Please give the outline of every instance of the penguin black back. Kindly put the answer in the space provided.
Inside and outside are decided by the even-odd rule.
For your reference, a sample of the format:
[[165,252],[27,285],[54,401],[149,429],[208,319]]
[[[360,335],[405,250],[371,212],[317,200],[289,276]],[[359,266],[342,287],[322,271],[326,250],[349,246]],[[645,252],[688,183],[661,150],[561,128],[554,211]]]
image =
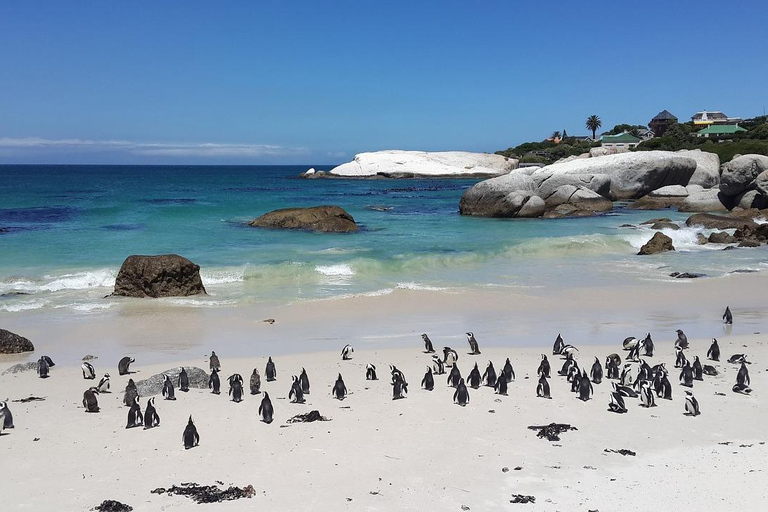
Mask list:
[[299,377],[300,385],[304,394],[309,394],[310,392],[310,384],[306,370],[302,367],[302,371]]
[[265,375],[268,382],[276,380],[276,374],[277,376],[275,364],[270,356],[266,365],[265,371]]
[[496,383],[497,379],[497,375],[494,366],[490,360],[482,377],[484,381],[486,386],[495,388]]
[[459,382],[461,379],[461,374],[456,364],[454,364],[448,377],[447,382],[451,387],[457,387]]
[[126,429],[130,428],[139,427],[143,425],[143,414],[142,414],[138,396],[134,396],[133,401],[129,409],[127,422]]
[[129,379],[125,389],[123,404],[130,407],[134,404],[134,398],[138,398],[138,392],[135,384],[133,379]]
[[230,378],[230,383],[229,394],[234,402],[239,403],[243,400],[243,385],[242,378]]
[[421,335],[424,342],[425,349],[425,353],[434,353],[435,351],[433,347],[433,345],[430,339],[426,333]]
[[603,378],[603,374],[602,367],[597,357],[595,357],[595,360],[591,368],[590,374],[592,381],[596,384],[600,384]]
[[135,359],[127,356],[121,359],[118,364],[118,371],[119,375],[126,375],[130,373],[129,367],[131,363],[135,362]]
[[273,416],[274,412],[273,407],[271,401],[267,392],[265,390],[264,396],[259,407],[258,412],[261,416],[264,423],[270,424],[273,420]]
[[160,425],[160,419],[154,406],[154,397],[147,400],[147,404],[144,415],[144,428],[149,429]]
[[372,381],[378,380],[377,378],[376,369],[375,365],[374,365],[370,363],[366,365],[366,380],[374,380]]
[[183,433],[183,442],[185,449],[189,449],[193,447],[198,446],[199,442],[199,435],[190,414],[189,418],[188,423]]
[[255,367],[250,378],[250,392],[252,395],[259,394],[260,392],[261,379],[258,371]]
[[461,406],[465,406],[469,401],[469,395],[468,390],[463,379],[460,379],[453,397],[454,402]]
[[724,320],[726,324],[731,324],[733,323],[733,319],[731,311],[729,307],[730,306],[727,306],[723,315],[722,319]]
[[[472,388],[476,389],[480,386],[482,378],[477,363],[475,363],[473,368],[470,372],[467,378],[467,381]],[[455,385],[454,387],[458,385],[458,381],[455,381]]]
[[164,382],[162,390],[162,394],[165,400],[176,400],[175,395],[173,383],[168,375],[164,375]]
[[208,385],[209,389],[211,389],[213,394],[220,394],[220,379],[218,375],[218,370],[212,370],[209,378]]
[[40,378],[48,378],[49,374],[49,365],[45,357],[42,357],[38,360],[37,371]]
[[707,358],[714,361],[720,361],[720,349],[717,340],[713,337],[712,343],[707,353]]
[[427,366],[427,371],[424,376],[421,382],[421,387],[428,391],[432,391],[434,388],[434,380],[431,367]]
[[347,389],[344,382],[341,374],[339,374],[337,379],[334,384],[332,391],[332,393],[337,400],[342,400],[346,397],[347,393]]
[[509,358],[506,358],[505,364],[502,370],[502,375],[504,379],[505,379],[507,383],[512,382],[515,378],[515,374],[513,366],[512,366]]
[[546,355],[542,353],[542,359],[539,366],[537,370],[537,375],[542,376],[549,378],[551,377],[551,368]]
[[180,391],[185,392],[189,392],[189,382],[188,375],[183,367],[180,370],[178,381]]
[[219,359],[215,352],[213,350],[209,359],[209,367],[212,372],[215,368],[215,370],[220,371],[221,367]]

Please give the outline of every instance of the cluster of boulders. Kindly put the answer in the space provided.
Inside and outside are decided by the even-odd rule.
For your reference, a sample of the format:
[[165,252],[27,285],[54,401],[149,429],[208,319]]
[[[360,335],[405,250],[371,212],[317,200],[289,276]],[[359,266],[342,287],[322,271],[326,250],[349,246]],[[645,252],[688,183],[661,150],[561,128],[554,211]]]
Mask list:
[[741,155],[721,166],[718,155],[698,150],[684,150],[679,152],[660,151],[636,152],[602,155],[598,153],[573,157],[542,168],[522,168],[505,175],[480,182],[465,192],[461,199],[460,210],[461,214],[495,217],[553,217],[590,215],[612,209],[614,200],[636,200],[631,207],[641,209],[660,209],[674,207],[687,212],[725,212],[737,207],[746,208],[768,208],[768,157],[757,155]]

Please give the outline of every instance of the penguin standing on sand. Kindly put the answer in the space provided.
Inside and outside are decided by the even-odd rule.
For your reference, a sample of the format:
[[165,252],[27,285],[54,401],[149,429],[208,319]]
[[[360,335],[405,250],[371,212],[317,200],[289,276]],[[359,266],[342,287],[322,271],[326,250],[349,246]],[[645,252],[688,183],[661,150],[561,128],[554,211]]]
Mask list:
[[664,373],[661,378],[660,383],[660,394],[657,390],[657,394],[661,397],[668,400],[672,400],[672,386],[670,382],[666,373]]
[[220,372],[221,368],[221,367],[219,359],[215,352],[216,351],[212,351],[209,360],[209,367],[211,371],[215,370]]
[[689,348],[688,338],[682,330],[678,329],[676,332],[678,337],[675,343],[675,347],[684,350]]
[[129,379],[125,389],[124,397],[123,401],[124,405],[130,407],[134,404],[134,399],[138,398],[138,393],[137,388],[133,380],[134,379]]
[[[475,363],[473,368],[470,372],[467,378],[467,381],[471,387],[475,389],[479,388],[482,379],[477,363]],[[453,375],[453,369],[452,372]]]
[[617,363],[616,359],[609,357],[606,361],[606,378],[611,379],[619,379],[619,363]]
[[584,370],[582,373],[579,384],[579,398],[583,401],[589,401],[590,397],[594,392],[591,381]]
[[562,337],[559,333],[553,345],[553,350],[552,354],[555,355],[560,355],[565,345]]
[[620,392],[619,392],[615,383],[612,383],[613,387],[613,390],[610,396],[609,409],[612,412],[618,413],[622,414],[628,412],[625,404],[624,399]]
[[180,391],[185,392],[189,392],[189,379],[185,369],[182,366],[178,377],[178,383]]
[[350,344],[346,344],[343,348],[341,352],[342,360],[346,361],[347,360],[351,359],[351,355],[354,351],[354,349]]
[[44,355],[38,360],[37,365],[37,372],[40,378],[48,378],[49,374],[49,368],[50,366]]
[[465,406],[469,401],[469,394],[466,386],[463,379],[460,379],[453,397],[454,402],[461,406]]
[[632,346],[632,347],[629,351],[629,353],[627,357],[627,361],[632,361],[637,362],[639,361],[641,345],[639,343]]
[[730,309],[729,306],[727,306],[722,317],[725,323],[729,325],[732,324],[733,320],[732,314]]
[[693,387],[693,371],[690,362],[686,361],[685,365],[683,367],[679,377],[681,385],[688,387]]
[[435,351],[432,343],[430,339],[426,333],[422,334],[422,336],[424,343],[425,349],[425,353],[434,353]]
[[474,336],[473,332],[466,332],[467,340],[470,347],[470,355],[477,355],[481,354],[479,349],[479,345]]
[[208,383],[208,388],[211,389],[213,394],[220,394],[220,379],[218,375],[218,370],[213,369],[209,378]]
[[692,416],[699,416],[700,412],[699,404],[694,395],[692,391],[686,391],[685,404],[685,410],[687,415]]
[[97,387],[100,393],[110,393],[110,375],[106,372],[100,380],[96,387]]
[[703,381],[703,368],[700,361],[698,356],[694,356],[694,361],[692,365],[693,377],[694,380]]
[[370,363],[366,365],[366,380],[378,380],[377,377],[376,370],[376,366]]
[[130,364],[135,362],[135,359],[127,356],[121,359],[118,364],[118,374],[121,376],[131,373],[129,369]]
[[434,374],[439,375],[445,374],[445,364],[441,358],[436,354],[432,355],[433,360],[433,364]]
[[539,366],[537,370],[537,375],[542,376],[546,378],[551,378],[551,367],[546,355],[542,353],[542,359]]
[[391,381],[394,385],[394,382],[398,379],[399,379],[404,382],[406,380],[403,373],[395,366],[394,365],[390,365],[391,375]]
[[130,408],[128,414],[126,429],[142,426],[144,421],[143,418],[143,414],[142,414],[138,396],[133,397],[133,403]]
[[707,358],[711,360],[719,362],[720,358],[720,350],[717,339],[713,338],[712,343],[707,353]]
[[496,382],[494,386],[494,390],[496,394],[507,396],[508,392],[508,381],[502,376],[496,380]]
[[457,352],[449,347],[443,347],[443,355],[444,353],[443,361],[446,366],[451,366],[455,365],[459,357]]
[[190,414],[187,426],[186,426],[182,436],[185,449],[189,449],[193,447],[198,446],[199,442],[199,435]]
[[97,397],[99,393],[98,388],[92,387],[84,392],[82,402],[86,412],[93,413],[98,413],[100,410],[98,405],[98,401]]
[[310,385],[308,377],[306,370],[302,367],[302,371],[299,377],[300,385],[304,394],[309,394],[310,392]]
[[684,354],[684,352],[682,348],[676,347],[676,355],[675,368],[680,368],[684,367],[687,363],[687,360]]
[[243,382],[242,377],[238,374],[234,374],[236,375],[231,376],[229,380],[230,387],[228,393],[232,398],[235,403],[240,403],[243,398]]
[[646,337],[643,341],[643,345],[645,352],[645,357],[653,357],[655,347],[650,333],[648,333]]
[[427,371],[424,376],[421,382],[421,387],[428,391],[432,391],[434,388],[434,380],[431,367],[427,366]]
[[83,374],[83,378],[87,380],[91,380],[95,379],[96,373],[95,375],[95,370],[92,364],[86,361],[81,366]]
[[454,388],[458,386],[459,380],[461,380],[461,375],[460,371],[456,365],[454,365],[447,379],[448,385]]
[[258,414],[261,415],[263,422],[269,424],[273,421],[273,417],[274,411],[271,401],[267,392],[265,390],[264,396],[258,409]]
[[504,379],[508,383],[512,382],[516,378],[513,366],[512,366],[509,358],[506,358],[505,364],[502,370],[502,375]]
[[538,382],[536,392],[538,397],[546,398],[551,399],[550,391],[550,387],[548,383],[547,378],[544,374],[541,374]]
[[270,356],[267,363],[266,362],[265,375],[268,382],[275,381],[277,376],[275,364]]
[[250,393],[253,395],[260,393],[261,379],[258,371],[255,367],[250,378]]
[[332,390],[332,393],[336,399],[340,400],[344,400],[347,394],[347,389],[344,382],[341,374],[339,373],[336,381]]
[[558,371],[558,375],[563,376],[567,376],[570,370],[570,369],[575,363],[572,356],[571,355],[567,355],[561,368],[562,369]]
[[154,406],[154,403],[155,397],[148,399],[147,404],[144,415],[144,430],[148,429],[153,428],[160,425],[160,419]]
[[175,392],[173,384],[169,376],[167,375],[163,375],[164,379],[162,391],[162,395],[165,400],[176,400],[175,396]]
[[646,381],[643,381],[640,386],[641,386],[640,393],[640,399],[641,405],[647,408],[653,407],[656,405],[654,396],[652,391],[650,382]]
[[14,428],[13,416],[9,408],[7,401],[0,401],[0,433],[4,429],[9,429]]
[[497,377],[494,366],[490,360],[487,367],[483,374],[482,378],[486,386],[495,388]]
[[405,394],[407,393],[407,383],[404,378],[403,374],[400,372],[396,372],[398,373],[393,373],[393,400],[405,398]]
[[292,403],[297,403],[301,404],[305,403],[304,394],[301,388],[299,380],[297,376],[292,376],[292,384],[291,388],[289,392],[289,398]]
[[737,375],[737,384],[743,386],[747,386],[751,384],[748,370],[744,361],[743,361]]
[[590,371],[590,376],[592,380],[595,384],[600,384],[602,380],[603,376],[603,370],[598,358],[596,356]]

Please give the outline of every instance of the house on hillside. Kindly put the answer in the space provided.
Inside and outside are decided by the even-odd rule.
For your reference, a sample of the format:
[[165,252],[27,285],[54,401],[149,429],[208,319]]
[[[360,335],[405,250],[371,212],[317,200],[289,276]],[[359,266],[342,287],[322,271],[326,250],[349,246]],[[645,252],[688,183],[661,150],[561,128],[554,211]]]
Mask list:
[[725,137],[739,133],[747,132],[747,130],[735,124],[730,124],[726,125],[720,124],[712,124],[701,130],[695,134],[699,137],[705,137],[707,138],[714,137],[718,138]]
[[714,124],[729,125],[735,125],[744,120],[736,117],[734,118],[729,117],[720,111],[702,111],[697,113],[691,118],[695,127],[699,128],[709,126]]
[[612,148],[628,150],[637,146],[643,140],[640,138],[635,136],[628,132],[626,132],[616,135],[605,135],[600,138],[602,147],[607,148]]
[[650,121],[648,125],[655,136],[662,137],[669,125],[673,124],[678,122],[678,118],[668,111],[667,110],[663,110]]

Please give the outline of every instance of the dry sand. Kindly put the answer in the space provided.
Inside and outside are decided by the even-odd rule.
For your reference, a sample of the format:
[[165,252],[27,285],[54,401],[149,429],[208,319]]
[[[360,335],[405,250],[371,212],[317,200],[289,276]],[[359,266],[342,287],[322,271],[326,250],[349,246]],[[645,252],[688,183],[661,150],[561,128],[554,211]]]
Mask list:
[[[659,400],[656,408],[643,409],[636,399],[627,399],[629,413],[622,415],[607,412],[609,381],[596,386],[593,400],[580,402],[556,373],[563,361],[552,355],[551,401],[535,397],[536,373],[541,351],[551,355],[551,338],[544,347],[484,347],[480,356],[468,356],[466,342],[455,343],[464,377],[476,361],[482,371],[491,359],[499,372],[506,356],[511,358],[517,375],[506,396],[496,396],[491,388],[470,389],[471,402],[464,408],[454,404],[445,376],[437,376],[434,392],[418,388],[431,356],[421,352],[421,341],[415,336],[411,348],[383,349],[357,346],[352,361],[341,361],[338,351],[277,356],[278,381],[263,384],[275,406],[275,421],[269,425],[260,422],[257,410],[261,396],[249,396],[239,405],[229,401],[225,382],[220,396],[196,388],[172,401],[156,400],[161,426],[152,430],[124,429],[128,410],[120,404],[127,377],[117,377],[113,360],[101,357],[93,362],[98,374],[111,372],[113,393],[100,395],[100,414],[84,413],[81,394],[93,382],[83,380],[79,366],[57,364],[48,379],[40,379],[32,372],[0,376],[0,395],[15,400],[31,395],[46,397],[45,402],[10,403],[17,426],[0,437],[3,510],[86,510],[108,499],[117,499],[138,511],[203,509],[228,510],[462,510],[647,510],[650,502],[662,509],[703,510],[755,509],[767,499],[764,468],[768,455],[764,425],[768,417],[761,395],[766,385],[766,348],[764,335],[722,336],[722,354],[749,353],[753,396],[733,394],[737,365],[717,363],[722,375],[694,383],[702,414],[697,417],[684,416],[684,388],[677,383],[672,342],[659,339],[652,363],[667,362],[673,387],[673,401]],[[151,494],[150,490],[183,482],[216,483],[254,486],[256,497],[211,505],[196,505],[184,497]],[[219,348],[223,378],[236,371],[247,379],[255,366],[263,373],[266,357],[232,358]],[[305,405],[288,403],[290,376],[299,372],[305,366],[312,386]],[[579,429],[562,434],[560,443],[539,439],[527,426],[553,422],[570,423]],[[409,393],[406,399],[392,401],[388,364],[395,364],[408,377]],[[615,351],[625,356],[618,343],[612,346],[581,346],[582,367]],[[199,447],[184,451],[180,437],[191,413],[202,438]],[[332,421],[285,426],[288,417],[316,409]],[[337,373],[343,374],[350,395],[340,402],[329,395]],[[138,361],[132,378],[141,379],[169,368],[170,364],[143,365]],[[709,339],[692,339],[689,357],[706,355]],[[380,381],[365,381],[365,363],[376,363]],[[536,504],[510,504],[513,494],[534,495]],[[203,357],[173,363],[208,368]],[[636,457],[607,452],[603,449],[631,449]],[[443,340],[432,337],[438,348]]]

